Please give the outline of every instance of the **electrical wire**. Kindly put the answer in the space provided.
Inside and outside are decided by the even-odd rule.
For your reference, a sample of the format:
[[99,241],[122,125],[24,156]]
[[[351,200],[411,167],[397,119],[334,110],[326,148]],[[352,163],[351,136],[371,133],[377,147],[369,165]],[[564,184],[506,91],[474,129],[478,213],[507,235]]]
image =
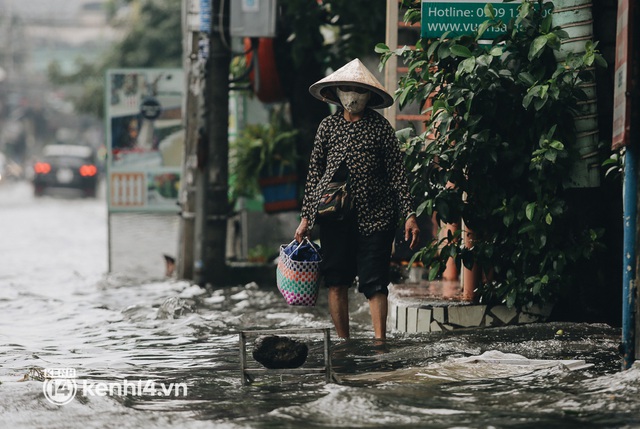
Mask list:
[[222,43],[227,50],[231,52],[232,56],[243,56],[251,53],[253,49],[253,45],[245,51],[241,52],[233,51],[233,50],[228,41],[224,29],[224,22],[225,4],[225,0],[221,0],[220,2],[218,14],[218,30]]
[[225,0],[220,0],[219,12],[218,17],[219,21],[218,30],[219,31],[221,40],[224,46],[231,52],[233,52],[231,48],[231,47],[226,39],[226,36],[224,30],[224,20],[223,20],[225,8]]

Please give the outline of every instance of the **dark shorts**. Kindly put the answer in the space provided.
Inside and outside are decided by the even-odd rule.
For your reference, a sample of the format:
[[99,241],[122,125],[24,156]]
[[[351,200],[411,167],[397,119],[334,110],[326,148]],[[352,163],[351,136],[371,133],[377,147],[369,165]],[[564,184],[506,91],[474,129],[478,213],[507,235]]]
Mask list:
[[377,232],[366,236],[359,233],[355,221],[324,221],[319,224],[319,233],[323,254],[323,259],[320,268],[326,286],[350,286],[357,275],[358,278],[358,291],[363,293],[368,300],[376,293],[388,294],[389,272],[394,231]]

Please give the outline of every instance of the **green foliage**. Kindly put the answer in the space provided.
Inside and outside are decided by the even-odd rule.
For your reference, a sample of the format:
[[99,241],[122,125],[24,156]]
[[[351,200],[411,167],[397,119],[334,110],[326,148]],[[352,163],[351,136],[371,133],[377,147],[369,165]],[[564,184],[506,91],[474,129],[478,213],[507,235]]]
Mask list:
[[[51,82],[58,85],[81,85],[82,92],[73,100],[76,111],[101,117],[104,113],[104,75],[106,70],[110,68],[180,67],[182,54],[181,11],[181,2],[173,0],[126,0],[136,12],[127,24],[124,38],[116,43],[100,61],[93,63],[78,59],[75,72],[65,76],[57,60],[48,65],[48,77]],[[116,6],[113,1],[108,4],[108,14],[114,16]]]
[[[286,40],[285,48],[276,52],[286,82],[294,80],[301,73],[308,73],[309,69],[321,74],[328,67],[337,68],[353,58],[371,53],[373,49],[372,41],[384,39],[385,2],[375,2],[367,6],[367,13],[363,13],[362,4],[348,0],[326,0],[320,3],[314,0],[279,0],[281,15],[278,29],[280,38]],[[147,67],[181,67],[182,44],[181,21],[181,2],[174,0],[109,0],[106,4],[106,14],[117,24],[125,28],[125,35],[122,40],[115,44],[101,60],[95,63],[78,60],[77,71],[69,75],[62,74],[59,63],[54,61],[49,66],[49,79],[52,83],[62,85],[81,85],[81,94],[74,99],[76,110],[101,117],[103,113],[104,71],[110,68]],[[133,11],[131,21],[124,23],[115,22],[118,7],[126,3]],[[236,74],[242,74],[243,64],[236,64]],[[303,87],[306,98],[308,85]],[[306,112],[295,112],[300,116]],[[300,99],[299,95],[291,96]]]
[[243,129],[238,137],[230,145],[230,170],[233,177],[232,192],[233,197],[243,196],[254,197],[260,192],[259,181],[260,176],[274,176],[283,175],[286,170],[294,169],[297,161],[296,140],[297,131],[288,124],[280,110],[274,110],[269,124],[249,124]]
[[626,151],[626,147],[623,147],[618,150],[610,155],[602,164],[602,166],[605,170],[605,176],[609,178],[620,178],[624,171],[624,163]]
[[173,0],[138,0],[139,11],[136,18],[132,21],[124,38],[114,46],[106,60],[110,67],[182,67],[182,61],[181,2]]
[[248,250],[247,258],[249,262],[262,263],[266,263],[271,260],[277,257],[277,253],[273,251],[271,247],[259,244],[254,247]]
[[[580,85],[593,79],[590,67],[604,62],[592,43],[587,44],[586,53],[558,62],[554,55],[566,34],[558,28],[551,28],[552,3],[525,1],[519,7],[519,16],[507,24],[507,33],[486,46],[478,43],[481,32],[503,23],[494,18],[490,4],[484,9],[489,19],[473,35],[417,41],[415,50],[404,48],[392,50],[382,44],[376,47],[384,63],[393,55],[400,56],[410,71],[401,79],[396,98],[401,107],[416,102],[422,105],[432,96],[433,104],[427,131],[417,137],[406,131],[398,133],[406,149],[406,163],[410,176],[412,191],[419,201],[418,215],[435,213],[445,223],[464,223],[474,234],[473,248],[463,248],[459,236],[451,235],[431,243],[416,254],[430,270],[431,279],[441,273],[449,256],[469,269],[477,263],[488,278],[477,290],[482,302],[503,302],[510,306],[553,302],[559,291],[572,283],[571,268],[601,248],[600,239],[602,232],[590,230],[571,217],[564,184],[576,157],[573,113],[579,101],[587,98]],[[410,10],[406,19],[416,19],[417,15]]]
[[356,57],[371,54],[374,48],[373,41],[383,39],[385,26],[385,2],[369,2],[364,7],[362,2],[355,2],[351,0],[326,0],[319,2],[312,0],[280,0],[278,4],[283,7],[282,26],[281,30],[286,34],[291,50],[291,58],[294,68],[302,67],[305,61],[309,61],[309,56],[313,56],[313,62],[323,66],[337,68]]

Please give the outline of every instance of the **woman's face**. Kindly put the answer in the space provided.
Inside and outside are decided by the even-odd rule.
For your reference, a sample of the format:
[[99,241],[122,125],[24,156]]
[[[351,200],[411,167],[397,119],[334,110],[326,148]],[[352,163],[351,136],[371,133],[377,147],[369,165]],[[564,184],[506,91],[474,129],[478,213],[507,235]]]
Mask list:
[[336,90],[337,95],[343,106],[349,113],[356,114],[360,113],[365,109],[366,105],[370,98],[371,94],[367,89],[355,86],[347,86],[341,85]]

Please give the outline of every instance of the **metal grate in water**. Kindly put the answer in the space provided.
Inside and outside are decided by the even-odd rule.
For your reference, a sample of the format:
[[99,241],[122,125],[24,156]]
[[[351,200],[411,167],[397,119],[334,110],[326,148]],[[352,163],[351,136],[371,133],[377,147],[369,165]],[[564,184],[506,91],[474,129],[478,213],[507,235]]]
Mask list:
[[[329,383],[335,380],[331,363],[331,357],[330,328],[307,328],[305,329],[286,329],[264,330],[247,330],[239,332],[239,344],[241,381],[244,386],[254,381],[254,375],[271,373],[274,374],[291,374],[295,375],[316,374],[324,374],[326,383]],[[323,366],[285,369],[247,368],[247,353],[246,346],[248,338],[266,335],[303,335],[305,334],[322,334],[324,345],[323,349],[324,359]]]

